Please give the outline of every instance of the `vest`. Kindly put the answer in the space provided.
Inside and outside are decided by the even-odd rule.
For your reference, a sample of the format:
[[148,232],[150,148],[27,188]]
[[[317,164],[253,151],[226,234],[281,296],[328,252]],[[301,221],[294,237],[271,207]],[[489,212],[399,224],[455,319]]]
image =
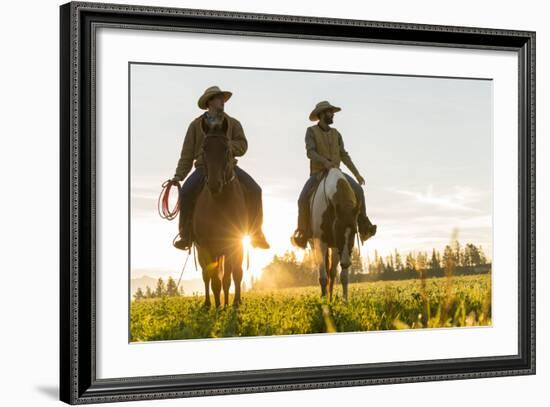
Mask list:
[[[339,166],[341,161],[340,149],[337,130],[331,127],[328,132],[323,131],[318,125],[315,125],[310,127],[312,129],[317,153],[336,164]],[[316,173],[325,169],[323,165],[314,160],[310,160],[310,168],[311,174]]]

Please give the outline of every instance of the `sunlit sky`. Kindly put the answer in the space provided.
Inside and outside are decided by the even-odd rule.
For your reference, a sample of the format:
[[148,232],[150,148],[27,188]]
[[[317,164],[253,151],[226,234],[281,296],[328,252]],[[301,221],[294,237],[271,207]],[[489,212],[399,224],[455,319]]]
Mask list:
[[[298,196],[309,174],[309,162],[306,156],[304,140],[306,128],[314,123],[307,119],[316,102],[327,100],[343,109],[335,114],[333,126],[341,132],[346,148],[366,181],[365,189],[367,213],[379,231],[360,249],[363,257],[372,256],[375,249],[383,256],[397,248],[399,252],[441,250],[449,242],[453,228],[458,228],[458,240],[482,246],[487,256],[492,257],[492,84],[491,80],[433,78],[368,74],[356,74],[137,64],[131,64],[130,134],[131,188],[131,276],[178,277],[186,255],[171,244],[178,230],[177,220],[169,221],[160,218],[157,211],[157,200],[163,182],[173,176],[189,122],[202,113],[196,102],[207,87],[215,85],[234,93],[225,106],[225,112],[241,121],[250,146],[238,164],[263,187],[264,231],[272,248],[268,250],[251,250],[251,269],[245,272],[245,278],[258,274],[273,256],[291,248],[289,239],[296,226]],[[199,278],[199,274],[191,261],[183,275],[184,279]]]

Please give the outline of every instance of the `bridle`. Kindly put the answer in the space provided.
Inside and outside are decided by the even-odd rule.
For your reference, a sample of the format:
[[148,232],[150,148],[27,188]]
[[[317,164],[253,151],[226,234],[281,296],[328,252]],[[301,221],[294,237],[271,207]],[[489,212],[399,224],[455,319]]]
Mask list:
[[[202,145],[207,141],[208,138],[212,138],[216,137],[223,141],[224,146],[226,150],[225,163],[223,170],[222,187],[233,181],[235,178],[235,171],[231,171],[232,159],[231,150],[229,146],[228,142],[226,138],[222,136],[210,136],[206,135]],[[205,155],[206,153],[203,147],[201,154],[203,163],[204,177],[205,183],[209,182],[208,181],[208,167],[206,164],[206,159]],[[230,172],[232,176],[228,177],[228,172]]]

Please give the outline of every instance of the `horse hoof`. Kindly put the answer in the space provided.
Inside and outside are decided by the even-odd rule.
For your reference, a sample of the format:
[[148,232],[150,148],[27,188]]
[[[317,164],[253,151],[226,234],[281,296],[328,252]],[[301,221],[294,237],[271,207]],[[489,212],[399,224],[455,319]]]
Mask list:
[[203,303],[202,308],[206,310],[210,309],[211,305],[210,303]]

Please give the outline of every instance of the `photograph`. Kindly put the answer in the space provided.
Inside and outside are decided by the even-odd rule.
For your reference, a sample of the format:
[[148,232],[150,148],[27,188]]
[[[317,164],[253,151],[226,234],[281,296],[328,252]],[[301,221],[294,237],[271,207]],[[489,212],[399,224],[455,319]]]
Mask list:
[[128,341],[132,342],[316,334],[330,335],[354,332],[425,329],[478,329],[492,324],[493,192],[494,91],[492,78],[431,76],[183,64],[128,61],[128,266],[129,292],[121,291],[120,296],[128,295]]

